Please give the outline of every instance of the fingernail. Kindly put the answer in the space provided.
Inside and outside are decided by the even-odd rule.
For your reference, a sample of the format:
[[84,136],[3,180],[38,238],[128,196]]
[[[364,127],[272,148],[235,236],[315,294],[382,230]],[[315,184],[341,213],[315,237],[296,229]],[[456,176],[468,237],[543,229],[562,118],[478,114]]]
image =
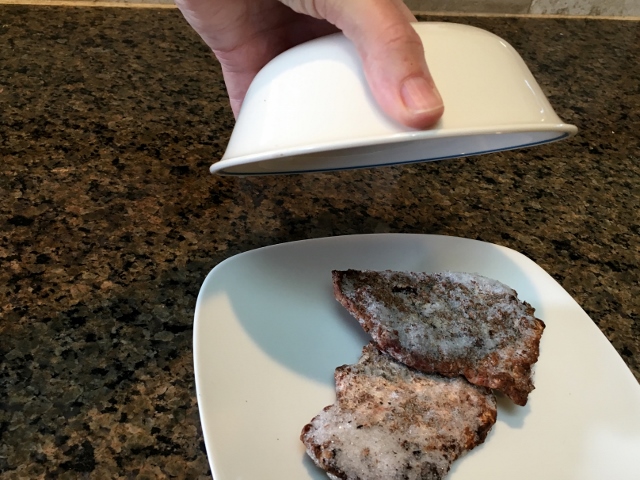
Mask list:
[[442,108],[443,104],[442,98],[434,84],[428,81],[425,77],[419,76],[414,76],[405,80],[401,88],[401,96],[407,109],[413,113],[423,113],[440,109]]

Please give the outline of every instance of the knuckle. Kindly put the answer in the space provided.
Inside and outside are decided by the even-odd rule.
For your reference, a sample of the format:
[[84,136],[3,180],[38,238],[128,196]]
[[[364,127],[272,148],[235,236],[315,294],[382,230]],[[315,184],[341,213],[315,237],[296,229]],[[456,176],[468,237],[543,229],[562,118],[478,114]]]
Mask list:
[[402,23],[392,23],[384,28],[380,33],[381,38],[387,46],[396,49],[404,50],[407,49],[415,49],[417,48],[421,50],[423,46],[420,38],[410,25]]

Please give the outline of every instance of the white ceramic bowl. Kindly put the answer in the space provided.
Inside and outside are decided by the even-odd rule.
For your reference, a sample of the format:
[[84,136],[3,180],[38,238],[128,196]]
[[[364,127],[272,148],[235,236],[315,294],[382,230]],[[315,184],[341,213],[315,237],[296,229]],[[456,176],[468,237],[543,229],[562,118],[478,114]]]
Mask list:
[[428,65],[444,101],[446,113],[432,129],[418,130],[403,126],[389,118],[377,105],[365,80],[361,62],[352,43],[340,33],[311,41],[288,50],[271,61],[260,71],[250,86],[223,158],[209,169],[214,173],[245,175],[310,172],[376,166],[468,156],[547,143],[575,134],[577,127],[561,122],[519,54],[504,40],[484,30],[460,24],[427,22],[413,24],[423,42]]

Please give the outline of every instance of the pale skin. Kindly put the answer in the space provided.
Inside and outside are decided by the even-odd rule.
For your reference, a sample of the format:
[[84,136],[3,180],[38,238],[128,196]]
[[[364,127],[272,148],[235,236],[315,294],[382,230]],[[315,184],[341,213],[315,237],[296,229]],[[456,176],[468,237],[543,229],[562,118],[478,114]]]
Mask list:
[[190,24],[211,49],[221,65],[233,113],[237,117],[249,85],[259,70],[269,61],[282,52],[305,41],[339,31],[353,42],[362,60],[366,77],[372,92],[379,105],[390,117],[412,128],[426,128],[431,126],[443,115],[444,105],[426,64],[422,42],[409,23],[417,20],[401,0],[177,0],[176,4]]

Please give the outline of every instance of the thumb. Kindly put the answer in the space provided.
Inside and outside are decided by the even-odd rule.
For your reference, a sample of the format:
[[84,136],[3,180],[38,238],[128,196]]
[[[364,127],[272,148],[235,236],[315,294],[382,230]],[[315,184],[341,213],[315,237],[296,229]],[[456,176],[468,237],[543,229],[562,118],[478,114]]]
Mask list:
[[411,25],[415,18],[401,0],[280,0],[298,12],[328,20],[344,32],[345,36],[353,42],[362,59],[365,75],[375,99],[383,110],[390,116],[405,125],[415,128],[427,128],[437,122],[444,112],[443,101],[432,78],[428,68],[421,39]]

